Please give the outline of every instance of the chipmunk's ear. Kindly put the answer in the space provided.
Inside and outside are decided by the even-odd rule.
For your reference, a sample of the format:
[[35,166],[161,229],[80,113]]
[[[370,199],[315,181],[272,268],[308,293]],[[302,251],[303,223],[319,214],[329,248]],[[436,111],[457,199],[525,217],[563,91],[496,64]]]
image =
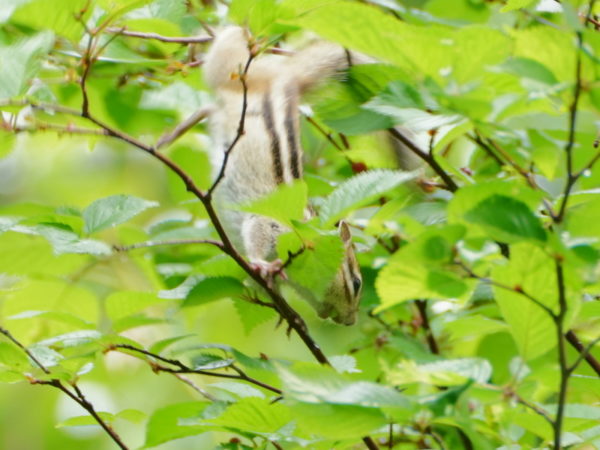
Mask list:
[[350,229],[347,223],[344,220],[340,220],[338,228],[340,237],[344,243],[347,243],[351,242],[352,237]]

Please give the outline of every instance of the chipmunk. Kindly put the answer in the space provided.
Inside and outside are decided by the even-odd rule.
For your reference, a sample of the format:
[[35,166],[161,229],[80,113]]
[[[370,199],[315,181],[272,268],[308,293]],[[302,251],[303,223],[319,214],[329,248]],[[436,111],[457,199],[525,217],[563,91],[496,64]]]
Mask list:
[[[273,192],[280,185],[303,177],[303,155],[299,135],[299,104],[301,95],[320,81],[332,75],[347,63],[345,50],[331,44],[321,43],[309,47],[291,56],[261,55],[251,62],[245,75],[247,106],[245,118],[245,131],[233,149],[227,162],[223,178],[215,191],[227,231],[236,247],[245,253],[252,265],[264,275],[281,270],[281,261],[277,261],[276,248],[277,237],[287,228],[271,218],[228,209],[222,205],[246,203]],[[244,96],[242,83],[239,77],[250,58],[249,35],[245,29],[231,25],[218,34],[204,60],[204,76],[207,84],[215,92],[216,104],[211,112],[210,126],[214,149],[212,153],[214,166],[218,172],[221,168],[226,150],[237,136]],[[345,259],[321,300],[304,288],[300,294],[308,300],[322,318],[330,318],[337,323],[349,325],[355,324],[362,285],[362,278],[352,245],[350,230],[345,222],[339,224],[339,235],[345,247]]]

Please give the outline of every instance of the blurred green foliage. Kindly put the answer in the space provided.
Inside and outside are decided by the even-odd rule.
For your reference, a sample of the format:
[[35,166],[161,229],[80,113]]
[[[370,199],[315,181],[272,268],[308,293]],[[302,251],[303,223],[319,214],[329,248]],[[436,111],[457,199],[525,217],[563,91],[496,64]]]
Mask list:
[[[4,333],[0,344],[0,449],[115,449],[115,444],[86,411],[57,389],[28,382],[58,379],[69,388],[76,384],[129,448],[274,448],[357,448],[366,434],[392,448],[544,448],[554,442],[561,363],[557,324],[576,333],[585,347],[600,336],[600,168],[597,144],[600,103],[600,39],[595,2],[515,0],[376,0],[372,2],[315,0],[234,0],[230,3],[199,0],[3,0],[0,6],[0,322],[51,374],[47,374]],[[306,178],[244,208],[280,220],[295,231],[281,237],[278,248],[282,257],[304,245],[308,248],[286,271],[298,285],[324,291],[342,253],[331,227],[343,217],[352,224],[365,284],[359,322],[351,328],[324,321],[284,282],[281,291],[306,321],[311,335],[334,366],[320,367],[295,333],[288,334],[273,310],[248,299],[269,300],[261,288],[216,246],[197,244],[151,246],[151,242],[216,239],[216,233],[201,204],[167,167],[81,115],[83,75],[91,113],[99,121],[149,146],[212,99],[202,80],[201,56],[209,43],[185,44],[156,40],[151,33],[169,37],[202,35],[230,21],[248,26],[255,35],[293,51],[315,35],[371,57],[378,63],[352,66],[344,80],[330,81],[308,98],[314,112],[302,125]],[[562,444],[579,449],[600,448],[600,374],[581,362],[568,381]],[[204,122],[162,150],[203,189],[210,187],[209,138]],[[158,369],[156,364],[176,368],[175,360],[196,370],[247,377],[234,380],[187,374],[197,388]],[[390,144],[387,128],[409,131],[424,162]],[[300,222],[308,198],[320,212],[319,220]],[[97,56],[86,76],[86,47]],[[565,356],[571,365],[580,352],[568,346]],[[151,351],[151,357],[125,346]],[[589,352],[598,361],[600,349]]]

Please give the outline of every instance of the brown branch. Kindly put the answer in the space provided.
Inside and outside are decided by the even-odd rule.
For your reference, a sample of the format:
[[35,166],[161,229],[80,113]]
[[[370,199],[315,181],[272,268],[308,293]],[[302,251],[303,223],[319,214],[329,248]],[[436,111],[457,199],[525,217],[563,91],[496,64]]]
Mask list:
[[560,379],[558,393],[558,400],[556,416],[554,422],[554,449],[561,449],[562,430],[569,377],[571,375],[568,364],[564,335],[564,322],[567,312],[567,308],[566,289],[564,277],[564,272],[562,264],[562,259],[556,258],[555,265],[558,295],[559,311],[554,320],[557,333],[558,359],[560,372]]
[[569,122],[569,128],[568,141],[565,147],[567,170],[567,178],[559,211],[555,219],[555,223],[560,223],[564,218],[571,190],[581,174],[581,171],[577,174],[573,174],[573,149],[575,142],[575,137],[577,116],[578,104],[582,87],[581,78],[581,74],[582,60],[581,55],[583,47],[583,32],[577,31],[577,55],[575,73],[575,84],[572,104],[570,105]]
[[199,122],[205,118],[209,115],[211,111],[211,107],[205,107],[200,109],[194,113],[189,117],[179,124],[170,132],[165,133],[160,137],[155,146],[157,150],[166,145],[169,145],[180,137]]
[[246,77],[251,63],[255,55],[251,50],[251,52],[245,66],[239,75],[242,86],[243,93],[242,102],[242,107],[236,135],[231,143],[224,153],[223,160],[219,171],[213,183],[206,193],[206,196],[209,202],[212,195],[224,177],[227,164],[230,156],[235,147],[245,132],[245,121],[248,103],[248,89]]
[[415,303],[419,311],[421,318],[422,325],[425,332],[427,341],[430,351],[434,354],[439,354],[439,347],[436,340],[430,325],[427,312],[427,300],[416,300]]
[[10,333],[6,328],[0,327],[0,333],[5,336],[25,353],[45,374],[50,374],[50,371],[33,355],[29,349],[28,349]]
[[587,346],[583,347],[579,351],[580,354],[576,360],[568,369],[569,374],[572,374],[577,368],[583,360],[588,358],[594,346],[600,342],[600,337],[598,337],[591,341]]
[[591,353],[591,348],[587,349],[580,341],[574,332],[571,330],[566,333],[565,336],[568,342],[579,352],[580,356],[585,355],[584,357],[589,366],[593,369],[598,376],[600,376],[600,363]]
[[117,350],[122,349],[136,352],[176,367],[175,369],[159,365],[153,362],[149,362],[153,370],[175,374],[197,374],[221,378],[236,379],[246,381],[253,384],[280,395],[283,394],[281,390],[249,376],[239,368],[233,364],[228,367],[235,371],[237,375],[215,372],[207,370],[195,369],[190,367],[178,360],[165,357],[131,345],[125,344],[115,344],[105,351]]
[[161,246],[190,245],[197,244],[203,244],[212,245],[217,247],[223,250],[223,244],[219,241],[207,239],[179,239],[181,240],[159,241],[146,241],[124,246],[115,245],[113,248],[115,251],[124,252],[137,249]]
[[214,402],[218,400],[213,396],[213,395],[196,385],[193,381],[181,374],[174,373],[173,376],[188,385],[194,390],[211,402]]
[[454,192],[458,189],[458,186],[450,176],[439,164],[436,160],[433,154],[430,154],[422,150],[411,140],[395,128],[391,128],[387,130],[392,136],[401,142],[413,152],[417,156],[429,165],[445,183],[445,189]]
[[31,384],[48,385],[54,387],[60,390],[86,410],[122,450],[128,450],[128,447],[123,442],[120,437],[109,424],[104,421],[97,412],[94,407],[84,396],[76,384],[72,385],[76,392],[76,394],[74,394],[62,384],[60,380],[56,379],[48,380],[38,380],[32,379]]
[[[28,378],[31,384],[49,385],[58,389],[67,395],[86,410],[107,433],[122,450],[128,450],[128,448],[123,442],[120,437],[109,424],[108,424],[99,416],[94,407],[85,397],[79,388],[76,383],[72,383],[73,388],[77,394],[74,394],[57,379],[45,380],[40,380],[33,378]],[[28,349],[10,333],[7,329],[0,327],[0,333],[5,336],[25,353],[46,375],[50,375],[51,371],[42,364],[32,353],[29,349]]]
[[335,140],[330,132],[328,132],[324,129],[311,117],[307,115],[305,115],[306,120],[322,134],[336,149],[343,152],[344,150]]
[[475,136],[468,135],[468,138],[473,142],[479,145],[501,168],[505,163],[498,156],[490,146],[484,141],[479,133],[475,130]]
[[516,286],[512,287],[495,281],[491,278],[480,276],[475,273],[467,266],[461,261],[456,261],[456,264],[460,266],[467,274],[471,278],[477,279],[487,284],[522,295],[523,296],[531,301],[543,310],[554,320],[557,316],[552,309],[525,291],[523,289],[521,286]]
[[[524,169],[511,157],[509,153],[493,140],[489,138],[483,139],[480,134],[476,131],[476,137],[470,137],[472,141],[473,141],[482,147],[488,154],[493,155],[497,162],[501,165],[508,164],[520,174],[532,189],[541,190],[535,179],[531,170]],[[549,216],[553,219],[557,216],[556,215],[549,201],[545,197],[543,200],[544,206]],[[504,160],[498,157],[491,147],[492,147],[501,155]]]
[[151,32],[141,32],[128,30],[126,27],[110,27],[103,30],[108,33],[144,39],[155,40],[168,43],[189,44],[207,43],[214,39],[210,36],[174,37],[166,36]]
[[33,133],[41,131],[54,131],[60,135],[66,134],[77,135],[88,135],[107,136],[106,131],[101,129],[94,129],[82,128],[69,125],[65,126],[49,123],[39,122],[34,125],[25,127],[21,126],[12,127],[1,127],[11,132],[18,133]]

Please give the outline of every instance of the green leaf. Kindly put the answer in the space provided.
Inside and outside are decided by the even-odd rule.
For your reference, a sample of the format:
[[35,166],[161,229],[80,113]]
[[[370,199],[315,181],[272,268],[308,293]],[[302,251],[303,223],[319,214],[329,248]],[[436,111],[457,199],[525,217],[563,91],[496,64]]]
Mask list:
[[16,142],[16,134],[12,132],[6,130],[0,127],[0,159],[1,159],[8,155],[12,151],[15,146]]
[[19,372],[11,370],[7,370],[0,367],[0,383],[12,384],[15,383],[20,382],[25,380],[25,377]]
[[360,406],[368,408],[393,407],[410,408],[410,403],[407,398],[394,389],[387,386],[365,381],[353,381],[331,368],[305,363],[298,363],[291,367],[278,366],[277,370],[282,381],[286,398],[291,398],[300,402],[318,404],[326,403],[331,404]]
[[83,319],[73,314],[59,311],[50,311],[28,310],[17,314],[9,316],[7,319],[12,320],[39,318],[54,320],[76,326],[79,328],[94,328],[95,324],[89,321]]
[[268,28],[276,21],[279,12],[279,8],[275,0],[233,0],[229,9],[229,17],[238,23],[243,24],[248,24],[253,33],[258,35],[262,35],[266,33]]
[[511,59],[500,66],[499,66],[502,71],[507,73],[511,73],[520,77],[534,80],[545,84],[552,85],[558,83],[558,81],[552,72],[544,65],[537,61],[527,58],[521,58],[517,57]]
[[474,223],[482,225],[488,232],[490,237],[503,242],[512,243],[522,240],[532,239],[542,241],[546,241],[546,233],[539,220],[523,202],[514,198],[501,195],[494,195],[477,204],[473,209],[466,213],[465,218]]
[[326,404],[315,404],[299,403],[293,405],[291,409],[301,431],[309,435],[317,435],[328,439],[347,440],[349,448],[359,439],[377,429],[381,429],[390,422],[381,410],[350,405]]
[[518,9],[524,8],[529,6],[537,0],[508,0],[503,8],[501,8],[501,12],[507,12]]
[[87,207],[83,212],[83,216],[85,223],[84,229],[85,233],[90,234],[126,222],[140,213],[149,208],[158,206],[158,202],[149,201],[131,196],[123,195],[116,195],[97,200]]
[[60,335],[37,342],[36,345],[43,346],[53,346],[60,343],[62,347],[73,347],[78,346],[99,340],[102,336],[102,334],[95,330],[80,330],[82,331],[77,331]]
[[[95,418],[90,415],[86,415],[82,416],[78,416],[72,417],[56,425],[57,428],[77,426],[87,426],[94,425],[99,426],[99,425]],[[109,424],[113,422],[115,418],[115,415],[107,412],[98,411],[97,413],[103,421]]]
[[276,219],[278,221],[291,227],[293,220],[302,220],[307,202],[307,184],[302,180],[298,180],[291,184],[282,184],[273,193],[255,200],[241,208],[244,211],[258,214]]
[[394,384],[425,383],[433,385],[452,386],[457,386],[466,383],[469,379],[479,383],[487,383],[491,377],[492,373],[492,366],[487,360],[480,358],[462,358],[458,359],[441,360],[418,365],[413,361],[402,361],[398,366],[388,373],[389,381]]
[[443,226],[445,227],[432,228],[421,234],[415,241],[404,246],[390,258],[387,265],[379,272],[375,285],[378,294],[381,300],[381,305],[376,311],[380,311],[402,302],[420,298],[458,298],[465,297],[474,286],[472,280],[463,280],[454,272],[455,268],[452,264],[452,250],[456,243],[464,235],[465,227],[455,225]]
[[[506,265],[494,267],[492,277],[494,281],[508,287],[508,290],[494,285],[494,294],[503,317],[508,325],[522,357],[528,361],[544,354],[556,346],[556,333],[554,322],[542,308],[513,289],[522,290],[535,298],[556,313],[558,309],[558,294],[555,261],[553,257],[531,243],[524,242],[511,246],[511,259]],[[566,265],[564,272],[566,295],[568,310],[565,320],[565,328],[569,328],[571,322],[579,310],[580,304],[580,278]]]
[[11,343],[5,342],[0,342],[0,364],[1,364],[8,368],[15,369],[19,371],[24,370],[30,367],[29,361],[24,351],[19,348],[15,345]]
[[404,183],[413,179],[417,176],[417,172],[407,172],[388,170],[375,170],[362,173],[340,184],[333,193],[328,196],[321,206],[320,211],[320,216],[322,223],[330,226],[347,215],[349,211],[365,206],[389,191]]
[[[566,216],[568,231],[575,236],[579,236],[600,237],[600,195],[597,193],[588,195],[582,194],[585,199],[583,199],[575,205],[571,202],[572,205]],[[572,198],[575,199],[577,195]]]
[[228,407],[223,414],[214,419],[203,421],[205,423],[223,427],[230,428],[254,434],[275,434],[292,420],[292,417],[288,407],[280,403],[274,403],[268,399],[253,397],[247,397],[241,399],[236,403]]
[[[600,421],[600,407],[584,404],[566,404],[564,414],[566,418],[581,419]],[[557,405],[546,405],[545,408],[552,415],[556,414]]]
[[150,306],[160,303],[164,303],[166,301],[157,298],[155,294],[145,292],[127,291],[118,291],[108,296],[105,301],[105,307],[107,315],[112,321],[116,321],[125,317],[130,316]]
[[287,269],[287,273],[294,288],[304,297],[318,301],[322,299],[325,291],[331,283],[334,277],[340,268],[345,252],[342,241],[339,236],[324,235],[326,236],[318,236],[309,243],[304,251],[298,256],[294,258],[292,263]]
[[4,23],[9,20],[14,11],[21,5],[32,0],[9,0],[3,2],[0,5],[0,23]]
[[163,352],[167,348],[173,344],[180,341],[196,336],[193,334],[187,334],[189,335],[176,336],[160,340],[151,345],[149,349],[151,353],[159,354]]
[[0,75],[0,99],[12,97],[20,95],[26,92],[29,87],[29,82],[36,74],[40,68],[41,62],[41,57],[46,55],[52,47],[53,39],[52,33],[48,32],[41,32],[29,38],[22,39],[8,46],[4,46],[0,44]]
[[273,309],[252,303],[252,302],[237,298],[234,302],[235,307],[239,317],[244,327],[245,334],[248,334],[259,325],[277,317],[277,313]]
[[133,423],[140,423],[144,421],[147,417],[146,413],[138,410],[132,409],[125,409],[116,414],[115,418],[126,420]]
[[189,425],[181,426],[180,421],[185,419],[196,418],[200,417],[205,410],[210,404],[205,402],[189,402],[174,404],[159,409],[152,414],[148,422],[146,429],[146,436],[145,447],[153,447],[165,442],[172,440],[203,433],[210,430],[210,427],[194,425]]
[[448,223],[462,223],[469,224],[468,230],[470,237],[479,236],[488,236],[486,230],[480,227],[474,228],[471,221],[468,221],[465,216],[483,202],[494,196],[509,197],[525,204],[527,208],[525,209],[533,210],[537,209],[542,197],[540,193],[532,190],[524,186],[520,183],[509,181],[495,180],[462,187],[455,194],[448,206]]
[[[83,26],[79,21],[75,20],[75,15],[83,9],[86,3],[85,0],[34,0],[26,3],[17,9],[13,15],[11,21],[35,29],[45,29],[50,30],[73,41],[77,42],[84,32]],[[89,15],[89,7],[88,13],[83,16],[82,20],[85,21]]]
[[183,302],[182,307],[196,306],[208,303],[225,298],[230,298],[234,299],[243,296],[245,289],[244,285],[236,278],[228,277],[217,277],[213,278],[206,278],[202,280],[191,289]]
[[247,384],[242,383],[238,382],[228,381],[219,382],[210,384],[209,387],[213,390],[224,391],[235,396],[235,399],[248,397],[265,398],[265,396],[262,391]]
[[82,239],[75,233],[61,224],[50,223],[38,225],[33,229],[50,242],[53,248],[54,254],[58,255],[66,253],[87,254],[98,256],[109,255],[112,251],[110,247],[105,243],[100,241],[89,239]]
[[329,360],[333,368],[339,373],[357,373],[361,371],[356,367],[357,363],[355,358],[349,355],[337,355],[329,357]]
[[[439,68],[447,66],[450,61],[447,46],[439,45],[442,40],[449,38],[451,32],[439,26],[422,27],[399,21],[376,8],[367,5],[344,1],[307,3],[303,0],[285,0],[281,7],[288,9],[291,16],[296,15],[295,19],[290,19],[287,23],[298,25],[316,32],[326,39],[340,44],[345,47],[362,52],[402,68],[411,69],[419,68],[428,74],[436,73]],[[362,30],[359,36],[355,30]],[[428,55],[427,59],[422,57]]]

